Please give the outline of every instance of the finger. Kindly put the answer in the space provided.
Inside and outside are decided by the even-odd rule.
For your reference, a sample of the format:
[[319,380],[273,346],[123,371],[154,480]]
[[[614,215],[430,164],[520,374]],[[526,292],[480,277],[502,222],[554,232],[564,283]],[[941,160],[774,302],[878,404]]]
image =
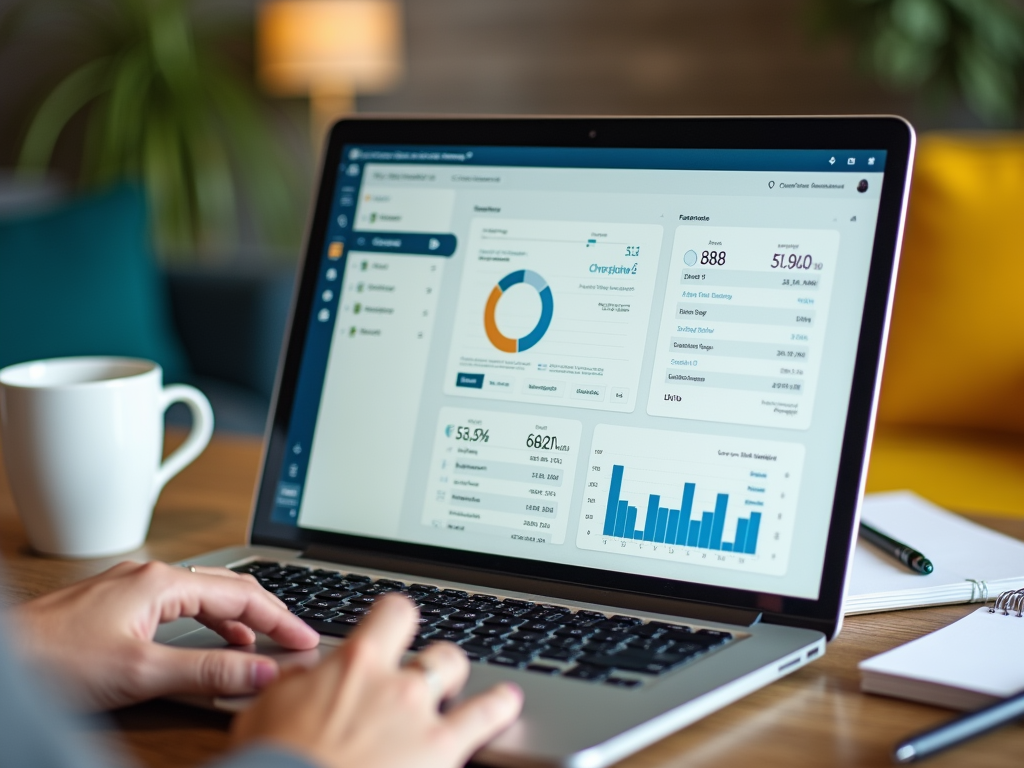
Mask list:
[[462,757],[467,758],[515,721],[521,711],[523,700],[523,691],[512,683],[502,683],[479,695],[467,700],[449,710],[442,719],[456,741],[464,751]]
[[398,595],[385,595],[374,603],[373,607],[349,638],[348,643],[363,644],[375,650],[375,657],[387,668],[396,668],[415,634],[417,628],[416,619],[418,611],[409,599]]
[[244,646],[255,643],[256,639],[256,635],[251,628],[240,622],[233,620],[222,620],[220,621],[211,621],[205,625],[217,633],[227,642],[232,645]]
[[241,651],[222,649],[185,649],[153,644],[145,665],[140,693],[147,698],[173,694],[232,696],[255,694],[275,680],[279,673],[277,663],[269,658]]
[[465,684],[470,672],[468,657],[458,646],[450,643],[439,642],[428,646],[405,666],[411,673],[420,675],[429,674],[436,675],[437,681],[435,694],[439,702],[453,697],[461,691]]
[[207,625],[230,620],[241,622],[255,631],[264,633],[286,647],[299,650],[315,647],[319,641],[319,635],[301,620],[282,608],[273,596],[249,580],[226,578],[199,573],[157,563],[148,563],[140,569],[140,577],[131,582],[159,612],[159,622],[165,622],[184,617],[195,618]]
[[[195,569],[194,573],[200,573],[205,575],[229,578],[246,581],[255,585],[259,585],[259,581],[253,575],[245,573],[237,573],[227,568],[222,567],[200,566],[193,566]],[[275,595],[264,590],[269,597],[283,608],[287,609],[286,604]],[[188,570],[191,572],[191,566]]]

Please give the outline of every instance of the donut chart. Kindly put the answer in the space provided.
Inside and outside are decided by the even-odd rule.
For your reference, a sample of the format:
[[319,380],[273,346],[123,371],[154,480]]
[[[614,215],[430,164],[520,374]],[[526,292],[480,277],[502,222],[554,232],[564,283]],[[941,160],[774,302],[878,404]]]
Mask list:
[[[550,288],[542,276],[536,272],[524,269],[510,273],[500,280],[490,294],[484,312],[484,325],[487,336],[492,345],[500,351],[508,353],[513,353],[526,351],[538,343],[549,328],[553,313],[553,296]],[[505,291],[521,283],[525,283],[536,290],[541,300],[541,313],[536,326],[524,336],[518,339],[509,338],[501,333],[496,324],[495,315],[498,303]]]

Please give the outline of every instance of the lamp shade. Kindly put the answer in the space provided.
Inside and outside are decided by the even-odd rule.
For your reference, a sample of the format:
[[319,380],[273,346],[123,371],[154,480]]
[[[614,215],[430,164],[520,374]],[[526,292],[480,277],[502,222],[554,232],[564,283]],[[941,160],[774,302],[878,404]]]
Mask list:
[[260,5],[257,28],[258,75],[263,86],[274,95],[292,96],[329,92],[367,93],[384,91],[393,86],[403,73],[401,8],[397,0],[273,0]]

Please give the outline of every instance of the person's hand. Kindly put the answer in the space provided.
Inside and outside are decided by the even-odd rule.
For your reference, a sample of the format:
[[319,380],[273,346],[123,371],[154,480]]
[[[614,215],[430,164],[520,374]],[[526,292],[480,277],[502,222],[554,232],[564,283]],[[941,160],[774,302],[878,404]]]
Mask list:
[[220,568],[198,568],[194,571],[157,562],[143,564],[125,562],[89,579],[15,607],[12,628],[26,655],[63,683],[68,683],[78,705],[88,709],[109,709],[168,694],[244,695],[258,692],[278,676],[278,666],[272,659],[241,650],[173,648],[152,642],[158,624],[191,616],[214,630],[232,645],[243,646],[255,642],[254,630],[265,633],[287,648],[305,651],[318,645],[319,635],[287,610],[282,602],[259,586],[255,579]]
[[458,694],[470,673],[466,654],[454,644],[438,643],[430,646],[404,668],[399,664],[416,631],[416,609],[408,599],[392,595],[383,597],[342,646],[317,667],[309,670],[288,670],[234,721],[233,736],[239,744],[262,741],[282,746],[326,768],[455,768],[464,764],[474,752],[516,720],[522,705],[522,691],[512,684],[502,684],[440,713],[441,702]]

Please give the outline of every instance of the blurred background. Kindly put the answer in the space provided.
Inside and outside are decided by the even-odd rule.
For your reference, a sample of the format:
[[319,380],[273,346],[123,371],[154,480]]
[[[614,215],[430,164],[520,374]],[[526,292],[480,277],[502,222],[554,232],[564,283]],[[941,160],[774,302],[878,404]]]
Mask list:
[[[911,119],[922,138],[881,414],[888,431],[878,450],[892,456],[872,477],[881,488],[917,472],[946,504],[961,498],[948,477],[966,461],[1002,467],[1000,490],[981,503],[989,510],[1024,508],[1023,455],[1006,459],[1024,429],[1024,330],[1016,331],[1014,294],[994,302],[991,291],[1014,291],[1024,275],[1016,214],[1024,201],[1024,151],[1019,134],[1024,53],[1024,6],[1019,0],[439,0],[0,0],[0,290],[0,366],[28,357],[108,351],[152,357],[163,363],[168,378],[195,382],[211,395],[221,430],[255,434],[262,430],[323,132],[344,113],[692,115],[897,113]],[[999,343],[980,343],[936,308],[967,291],[988,307],[975,320],[1000,325]],[[959,250],[987,256],[989,286],[957,284]],[[950,351],[977,361],[977,366],[950,368]]]

